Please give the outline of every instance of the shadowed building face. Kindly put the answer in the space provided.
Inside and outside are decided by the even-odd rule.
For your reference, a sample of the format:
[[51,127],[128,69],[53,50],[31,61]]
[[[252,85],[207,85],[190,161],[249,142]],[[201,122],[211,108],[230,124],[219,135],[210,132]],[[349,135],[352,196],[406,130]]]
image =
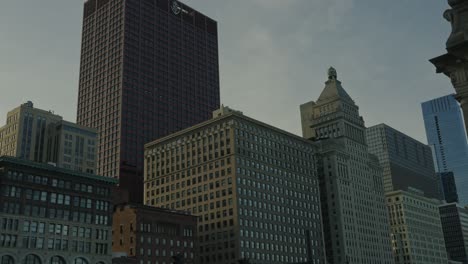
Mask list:
[[145,143],[211,118],[211,112],[219,107],[218,45],[217,40],[217,23],[184,4],[166,0],[90,0],[84,3],[84,11],[77,123],[99,129],[98,160],[98,174],[120,178],[120,186],[130,190],[130,200],[141,203],[142,195],[143,147]]

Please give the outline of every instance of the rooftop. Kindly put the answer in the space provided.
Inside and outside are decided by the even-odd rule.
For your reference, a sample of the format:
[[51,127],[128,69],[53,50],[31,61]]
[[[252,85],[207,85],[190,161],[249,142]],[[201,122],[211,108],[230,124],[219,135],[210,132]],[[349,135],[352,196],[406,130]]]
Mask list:
[[244,115],[241,111],[233,110],[228,107],[224,106],[222,108],[214,111],[214,117],[211,119],[195,125],[191,127],[184,129],[169,135],[147,143],[145,145],[145,149],[152,147],[166,141],[177,138],[195,130],[204,128],[206,126],[211,125],[223,120],[231,118],[237,118],[245,120],[256,124],[260,126],[293,138],[302,142],[312,144],[312,141],[299,136],[281,129],[257,120]]
[[8,156],[0,156],[0,166],[7,165],[12,165],[28,167],[29,168],[43,171],[69,175],[70,176],[85,178],[102,182],[109,184],[118,184],[118,180],[113,178],[101,176],[93,174],[76,171],[57,167],[49,164],[34,162],[28,160],[16,158]]
[[145,205],[133,203],[124,203],[116,205],[114,211],[118,209],[122,209],[127,207],[130,208],[141,209],[156,212],[169,213],[183,215],[197,217],[197,216],[191,214],[190,212],[186,211],[176,210],[157,207]]

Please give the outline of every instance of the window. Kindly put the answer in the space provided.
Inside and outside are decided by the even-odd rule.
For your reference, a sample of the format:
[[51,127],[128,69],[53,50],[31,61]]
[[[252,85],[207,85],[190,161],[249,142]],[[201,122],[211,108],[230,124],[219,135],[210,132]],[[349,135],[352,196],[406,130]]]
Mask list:
[[24,221],[23,224],[23,232],[29,232],[30,224],[30,222],[28,221]]
[[14,260],[11,256],[7,255],[6,255],[2,257],[1,260],[1,264],[14,264]]
[[74,262],[74,264],[88,264],[88,263],[85,259],[81,258],[76,258]]
[[27,255],[25,259],[23,260],[22,264],[42,264],[38,256],[32,254],[28,254],[30,255]]
[[65,264],[67,263],[63,260],[64,259],[58,256],[55,256],[51,258],[50,263],[51,264]]

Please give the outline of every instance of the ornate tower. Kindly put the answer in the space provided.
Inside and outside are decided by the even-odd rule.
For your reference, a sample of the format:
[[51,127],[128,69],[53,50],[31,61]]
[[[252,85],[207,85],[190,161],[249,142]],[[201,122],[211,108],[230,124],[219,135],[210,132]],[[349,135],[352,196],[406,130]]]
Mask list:
[[468,42],[468,1],[464,0],[448,0],[449,5],[453,8],[444,12],[444,18],[450,22],[452,27],[452,31],[446,43],[446,47],[447,53],[438,57],[432,59],[429,61],[436,66],[436,73],[443,73],[451,79],[452,84],[456,91],[456,98],[460,103],[463,111],[465,122],[465,126],[468,126]]
[[328,79],[318,101],[300,105],[303,133],[304,137],[316,141],[320,148],[318,163],[320,185],[322,214],[327,261],[331,263],[341,264],[362,263],[389,264],[394,262],[391,249],[390,232],[385,203],[382,179],[382,171],[376,157],[368,153],[365,136],[365,128],[363,119],[359,114],[359,108],[343,88],[337,78],[337,71],[332,67],[328,71]]

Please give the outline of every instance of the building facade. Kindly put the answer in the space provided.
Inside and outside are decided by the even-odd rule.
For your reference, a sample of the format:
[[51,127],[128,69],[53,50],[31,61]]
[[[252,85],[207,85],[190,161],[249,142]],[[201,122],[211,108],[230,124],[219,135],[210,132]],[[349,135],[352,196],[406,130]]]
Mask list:
[[453,95],[450,95],[438,98],[422,103],[422,108],[425,126],[426,134],[428,142],[432,149],[437,172],[453,172],[458,192],[459,202],[462,204],[468,204],[468,146],[466,133],[462,115],[459,104]]
[[396,264],[404,264],[408,263],[415,264],[444,263],[448,263],[447,254],[444,245],[444,236],[438,208],[440,204],[438,200],[425,197],[423,193],[419,191],[410,189],[409,191],[405,191],[399,190],[386,193],[388,211],[390,220],[393,250]]
[[85,127],[62,120],[49,127],[49,136],[47,142],[47,161],[57,164],[57,166],[67,169],[71,169],[92,174],[96,172],[96,158],[97,130]]
[[468,36],[466,33],[468,30],[468,2],[461,0],[447,0],[448,4],[451,8],[443,12],[443,17],[452,25],[452,31],[446,42],[446,47],[447,53],[431,59],[430,61],[436,68],[436,73],[442,73],[449,77],[456,92],[456,100],[459,101],[463,112],[465,122],[465,134],[468,129],[468,62],[466,58],[468,54]]
[[426,196],[438,199],[443,199],[442,188],[442,184],[435,171],[430,147],[391,127],[385,124],[380,124],[366,129],[366,138],[369,152],[377,156],[380,164],[383,169],[384,188],[385,192],[397,190],[408,190],[408,188],[415,188],[423,191]]
[[0,156],[5,155],[38,162],[46,163],[50,162],[61,168],[71,169],[92,174],[96,172],[96,149],[97,133],[95,129],[85,127],[63,120],[61,116],[51,113],[53,112],[34,108],[33,103],[30,101],[14,109],[7,114],[7,124],[0,128]]
[[389,226],[385,204],[381,170],[377,158],[368,152],[366,142],[364,121],[359,114],[358,107],[343,88],[337,78],[336,69],[330,68],[328,72],[328,81],[318,100],[309,102],[300,106],[303,132],[304,137],[316,141],[320,148],[318,157],[321,199],[326,253],[328,263],[346,264],[351,263],[370,263],[375,264],[382,263],[393,263],[389,231]]
[[153,206],[189,211],[198,217],[199,263],[233,264],[242,259],[250,259],[252,263],[269,264],[308,262],[309,263],[324,263],[318,181],[315,162],[316,147],[311,142],[248,117],[239,112],[224,107],[214,112],[213,119],[147,144],[145,148],[145,204]]
[[444,172],[440,173],[437,173],[439,179],[440,178],[441,179],[443,190],[444,200],[448,203],[458,203],[459,201],[457,189],[453,172]]
[[209,119],[212,111],[218,108],[220,103],[219,88],[217,28],[216,22],[184,4],[171,0],[89,0],[84,3],[84,11],[77,119],[78,124],[98,129],[99,133],[97,174],[119,178],[121,187],[130,189],[130,200],[142,204],[143,178],[143,162],[144,144],[166,135]]
[[468,263],[468,209],[461,206],[455,203],[450,203],[448,204],[444,204],[439,207],[440,216],[443,230],[446,249],[449,260],[458,261],[464,264]]
[[197,217],[185,212],[171,210],[142,205],[132,204],[123,204],[115,206],[113,217],[113,229],[112,246],[114,254],[120,257],[125,257],[138,263],[167,264],[173,263],[173,257],[179,255],[183,257],[184,263],[189,264],[197,263],[197,257],[196,246],[197,238],[196,234],[197,230]]
[[61,116],[56,115],[50,111],[42,110],[34,107],[32,102],[29,101],[8,112],[6,125],[0,128],[0,156],[4,155],[26,159],[37,162],[47,162],[47,148],[48,128],[50,125],[62,120]]
[[1,263],[16,264],[42,264],[46,263],[61,264],[111,264],[112,199],[111,193],[117,181],[110,178],[68,170],[49,165],[29,161],[21,159],[2,156],[0,160],[0,255]]

